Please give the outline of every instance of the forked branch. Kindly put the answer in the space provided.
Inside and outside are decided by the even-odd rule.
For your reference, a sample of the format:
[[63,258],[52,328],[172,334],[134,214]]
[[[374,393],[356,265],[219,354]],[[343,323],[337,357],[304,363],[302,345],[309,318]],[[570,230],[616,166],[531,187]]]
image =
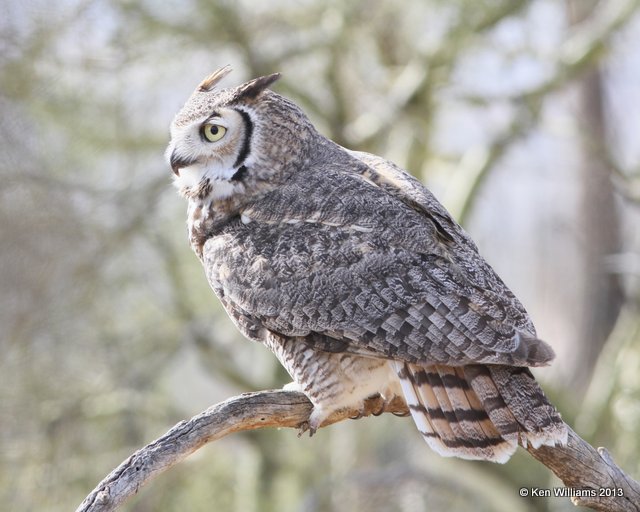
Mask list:
[[[155,476],[176,464],[207,443],[214,441],[232,433],[268,427],[282,427],[299,428],[307,422],[313,407],[304,394],[292,391],[274,390],[240,395],[213,406],[187,421],[180,422],[165,434],[129,457],[108,475],[84,500],[75,512],[105,512],[114,510]],[[537,449],[527,448],[532,455],[555,473],[572,491],[574,504],[602,511],[631,511],[640,512],[640,484],[627,476],[613,461],[607,451],[601,448],[597,451],[570,429],[568,446],[564,447],[544,447]],[[368,401],[363,415],[375,415],[387,412],[403,415],[408,413],[403,401],[395,401],[384,407],[381,400],[372,399]],[[344,410],[330,417],[322,426],[360,415],[357,411]],[[596,496],[574,496],[586,494],[585,489],[595,491]]]

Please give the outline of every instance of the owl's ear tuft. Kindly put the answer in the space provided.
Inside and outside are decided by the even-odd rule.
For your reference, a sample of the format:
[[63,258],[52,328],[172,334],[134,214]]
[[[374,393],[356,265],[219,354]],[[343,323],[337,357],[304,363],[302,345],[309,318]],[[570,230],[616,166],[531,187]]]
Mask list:
[[235,96],[236,101],[237,100],[255,99],[259,94],[273,83],[280,78],[281,74],[279,73],[275,73],[257,78],[245,83],[238,87]]
[[201,92],[209,92],[227,75],[232,71],[231,65],[226,65],[208,76],[199,84],[197,90]]

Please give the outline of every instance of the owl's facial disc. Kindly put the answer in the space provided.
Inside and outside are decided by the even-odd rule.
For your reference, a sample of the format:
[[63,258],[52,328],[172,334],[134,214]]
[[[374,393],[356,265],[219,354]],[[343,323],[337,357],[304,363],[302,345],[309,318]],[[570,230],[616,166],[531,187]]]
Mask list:
[[223,108],[196,123],[180,126],[172,126],[171,133],[172,139],[167,150],[167,157],[175,175],[174,184],[184,195],[204,194],[214,200],[229,197],[241,184],[242,178],[246,175],[253,131],[253,124],[248,113],[242,110],[233,108]]

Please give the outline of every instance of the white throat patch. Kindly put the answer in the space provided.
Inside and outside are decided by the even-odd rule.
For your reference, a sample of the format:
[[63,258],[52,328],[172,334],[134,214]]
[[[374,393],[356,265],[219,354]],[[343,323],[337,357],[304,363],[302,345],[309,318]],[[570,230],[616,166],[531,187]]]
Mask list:
[[237,172],[237,169],[225,167],[216,161],[211,161],[204,165],[196,164],[186,167],[180,169],[179,176],[175,176],[173,183],[179,190],[190,190],[196,188],[205,179],[209,179],[211,188],[211,192],[208,197],[213,200],[224,199],[232,195],[242,184],[231,180],[232,176]]
[[205,169],[199,163],[188,167],[184,167],[179,170],[179,176],[174,176],[173,183],[176,188],[181,189],[190,189],[195,187],[203,180]]

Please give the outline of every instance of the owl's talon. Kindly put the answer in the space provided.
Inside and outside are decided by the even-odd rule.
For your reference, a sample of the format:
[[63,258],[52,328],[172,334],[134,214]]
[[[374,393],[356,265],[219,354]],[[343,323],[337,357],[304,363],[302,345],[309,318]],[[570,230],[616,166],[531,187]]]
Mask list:
[[305,421],[298,426],[299,430],[297,435],[299,439],[301,437],[306,433],[306,432],[310,430],[309,423],[308,421]]
[[319,406],[315,405],[313,410],[310,415],[308,422],[308,427],[310,438],[314,435],[328,417],[331,414],[329,414]]
[[316,433],[317,429],[311,426],[310,426],[309,422],[305,422],[298,426],[299,430],[297,435],[299,439],[300,438],[307,432],[309,432],[309,437],[311,437]]
[[381,396],[379,395],[374,398],[377,408],[374,410],[372,410],[371,414],[376,417],[382,415],[385,411],[385,399]]

